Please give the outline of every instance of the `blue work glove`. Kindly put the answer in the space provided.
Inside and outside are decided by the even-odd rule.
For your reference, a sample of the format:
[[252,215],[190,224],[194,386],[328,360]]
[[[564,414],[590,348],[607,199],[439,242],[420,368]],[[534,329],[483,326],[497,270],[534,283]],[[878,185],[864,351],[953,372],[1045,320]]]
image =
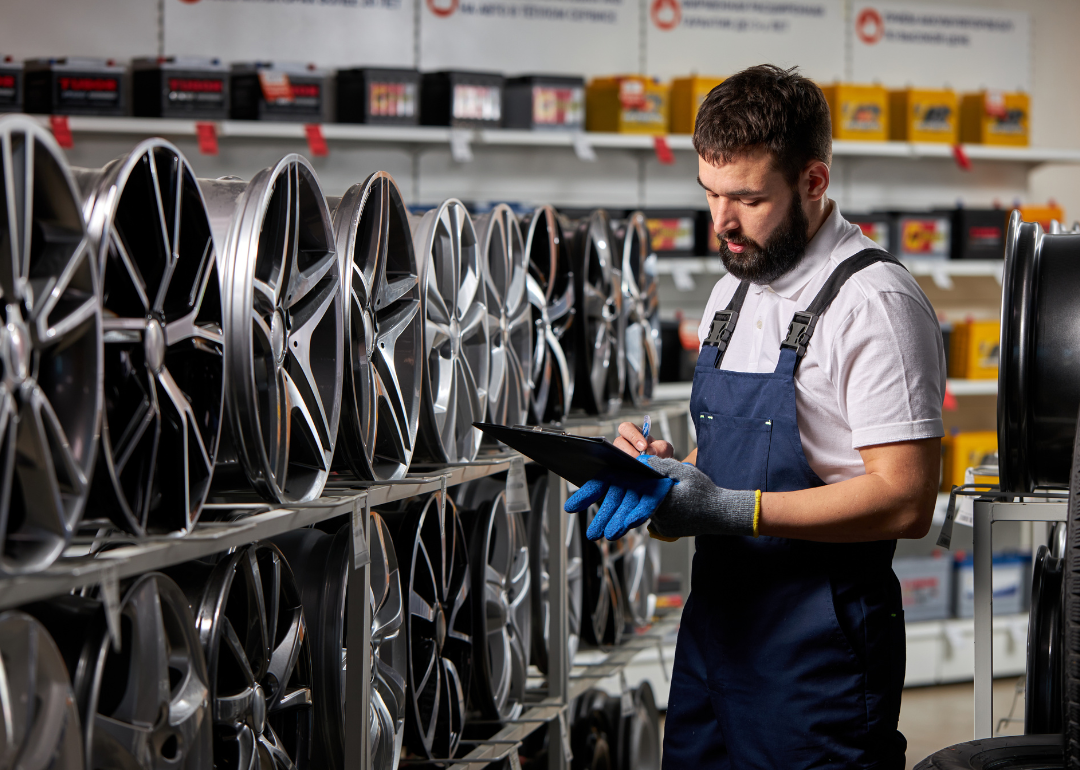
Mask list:
[[[586,538],[594,541],[603,536],[610,540],[616,540],[649,519],[676,482],[670,478],[650,478],[623,476],[609,480],[592,479],[576,491],[565,503],[564,510],[569,513],[583,512],[603,497],[601,507],[587,529]],[[652,457],[643,455],[636,459],[647,465]]]

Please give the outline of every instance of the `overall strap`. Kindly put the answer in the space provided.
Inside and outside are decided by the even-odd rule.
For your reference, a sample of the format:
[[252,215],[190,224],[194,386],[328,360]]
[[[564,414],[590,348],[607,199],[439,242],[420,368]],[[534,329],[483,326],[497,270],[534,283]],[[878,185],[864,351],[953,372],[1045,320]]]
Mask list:
[[742,281],[737,288],[728,304],[726,309],[715,313],[708,334],[704,340],[703,345],[715,346],[717,351],[713,368],[720,368],[722,360],[734,331],[738,320],[739,314],[749,287],[749,281]]
[[841,262],[827,280],[806,310],[796,312],[789,326],[785,340],[781,344],[781,349],[787,348],[795,351],[796,365],[805,354],[819,318],[828,308],[848,279],[868,266],[880,262],[887,262],[900,265],[899,261],[887,252],[880,249],[870,248],[859,252]]

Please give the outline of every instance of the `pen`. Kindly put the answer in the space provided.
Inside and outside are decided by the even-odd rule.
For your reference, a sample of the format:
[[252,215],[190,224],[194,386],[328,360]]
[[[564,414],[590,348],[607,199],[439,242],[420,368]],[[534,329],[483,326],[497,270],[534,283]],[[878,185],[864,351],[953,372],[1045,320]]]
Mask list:
[[[649,433],[651,425],[651,423],[649,415],[645,415],[643,421],[642,429],[641,431],[643,438],[647,439],[649,437]],[[646,450],[640,453],[642,455],[646,454]],[[646,447],[647,450],[647,444]]]

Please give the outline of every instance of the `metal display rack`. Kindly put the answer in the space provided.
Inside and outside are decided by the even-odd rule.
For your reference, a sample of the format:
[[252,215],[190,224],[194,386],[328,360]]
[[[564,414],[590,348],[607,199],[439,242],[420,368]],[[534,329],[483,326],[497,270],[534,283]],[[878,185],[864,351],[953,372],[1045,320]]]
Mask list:
[[[118,584],[122,579],[184,563],[341,516],[349,516],[352,524],[353,568],[349,574],[347,640],[365,653],[359,665],[349,665],[346,671],[347,713],[354,714],[364,728],[346,730],[345,765],[354,770],[370,770],[371,760],[366,725],[370,702],[369,666],[371,618],[369,601],[369,529],[372,509],[390,502],[447,489],[462,483],[509,470],[513,463],[528,461],[513,450],[492,450],[472,462],[437,467],[421,466],[400,481],[380,483],[330,480],[322,497],[312,503],[278,506],[262,503],[212,504],[210,510],[247,513],[237,521],[202,521],[184,536],[145,537],[132,544],[130,535],[117,534],[112,547],[90,556],[91,537],[76,538],[61,558],[41,573],[0,579],[0,611],[89,587],[101,586],[107,613],[119,615]],[[548,534],[550,551],[551,648],[546,686],[528,692],[531,704],[490,739],[462,742],[473,749],[461,757],[419,763],[451,765],[458,770],[473,769],[507,758],[515,767],[520,743],[540,727],[552,726],[551,745],[566,749],[549,751],[551,770],[564,770],[570,765],[568,703],[592,684],[618,671],[640,650],[656,643],[655,636],[678,619],[665,620],[650,633],[639,634],[611,651],[602,665],[590,665],[584,674],[573,675],[566,642],[568,634],[567,556],[565,546],[568,522],[561,510],[567,495],[566,481],[550,473],[548,504],[552,525]],[[648,411],[660,429],[656,433],[682,449],[690,438],[686,401],[651,404]],[[625,413],[610,419],[570,417],[559,427],[579,435],[614,435],[620,421],[641,419],[644,413]],[[402,760],[402,768],[418,763]]]

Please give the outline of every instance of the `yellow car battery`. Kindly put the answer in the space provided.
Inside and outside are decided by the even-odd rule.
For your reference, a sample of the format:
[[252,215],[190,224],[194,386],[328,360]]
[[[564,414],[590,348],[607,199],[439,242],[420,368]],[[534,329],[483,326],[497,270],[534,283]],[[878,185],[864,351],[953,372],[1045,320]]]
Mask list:
[[[959,486],[965,484],[965,475],[968,468],[975,468],[991,463],[995,463],[994,457],[997,451],[997,433],[993,431],[975,431],[971,432],[961,432],[942,438],[943,459],[941,491],[948,492],[955,486]],[[988,484],[996,484],[999,480],[995,477],[976,475],[973,483]]]
[[883,86],[869,85],[833,84],[822,88],[830,108],[834,139],[853,140],[886,141],[889,137],[889,103],[888,92]]
[[897,141],[957,143],[959,138],[959,101],[956,93],[950,90],[907,89],[889,91],[890,127],[890,138]]
[[969,319],[963,322],[954,324],[950,339],[949,362],[949,371],[951,376],[963,379],[996,379],[998,375],[1000,332],[1000,320],[977,320]]
[[670,95],[670,134],[693,134],[697,113],[702,103],[711,90],[723,82],[723,78],[699,76],[696,75],[684,78],[677,78],[672,81]]
[[1024,222],[1039,223],[1045,232],[1049,232],[1051,221],[1055,220],[1064,224],[1065,216],[1063,208],[1053,201],[1049,201],[1046,205],[1036,205],[1024,204],[1017,207]]
[[1028,94],[1020,92],[1007,92],[987,90],[963,95],[961,101],[961,123],[960,138],[962,142],[993,145],[1025,146],[1029,144],[1030,99]]
[[666,134],[668,129],[669,87],[655,79],[638,75],[628,75],[595,79],[588,84],[586,91],[586,127],[587,131],[645,134]]

